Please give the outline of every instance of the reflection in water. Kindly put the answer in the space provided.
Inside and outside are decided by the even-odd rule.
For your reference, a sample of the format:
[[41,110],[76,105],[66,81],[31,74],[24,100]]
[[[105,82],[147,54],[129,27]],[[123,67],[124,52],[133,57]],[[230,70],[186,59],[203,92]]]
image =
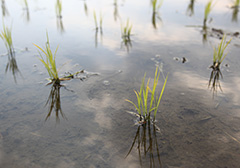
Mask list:
[[147,122],[141,125],[139,125],[134,139],[130,149],[126,156],[126,159],[131,152],[132,152],[133,148],[135,145],[136,143],[138,155],[139,157],[139,161],[142,168],[143,165],[143,159],[149,158],[150,166],[150,168],[155,167],[161,168],[162,166],[160,158],[160,154],[158,145],[157,136],[157,132],[158,128],[156,128],[155,124],[151,123],[151,121],[147,121]]
[[59,0],[57,0],[55,7],[56,14],[57,18],[57,28],[62,34],[64,32],[64,28],[62,20],[62,2]]
[[[30,16],[29,11],[28,4],[27,0],[24,0],[24,6],[23,10],[25,10],[25,13],[24,11],[23,15],[26,20],[28,23],[30,20]],[[24,15],[25,15],[26,16],[24,16]]]
[[85,0],[84,3],[84,7],[85,15],[88,16],[88,8]]
[[98,22],[95,10],[94,9],[93,17],[94,15],[95,29],[95,47],[97,47],[98,43],[98,32],[100,29],[100,33],[101,39],[102,41],[103,30],[102,26],[103,20],[102,14],[100,12],[99,19],[99,25]]
[[[99,30],[97,27],[95,30],[95,45],[96,49],[98,45],[98,36]],[[103,33],[102,28],[103,27],[100,27],[100,38],[102,42]]]
[[195,0],[190,0],[190,2],[187,9],[187,12],[186,12],[188,16],[193,16],[194,14],[194,8]]
[[9,15],[9,13],[6,7],[5,0],[1,0],[2,4],[1,3],[2,11],[2,16],[4,17]]
[[15,53],[16,52],[12,51],[8,53],[8,62],[5,69],[5,73],[9,72],[8,71],[12,72],[12,74],[14,78],[15,83],[17,82],[16,78],[16,74],[20,73],[21,74],[18,68],[17,62],[15,57]]
[[58,17],[57,20],[57,29],[62,33],[64,33],[65,32],[64,27],[62,20],[63,19]]
[[63,85],[59,84],[61,83],[53,83],[51,89],[48,99],[46,103],[47,106],[47,104],[49,105],[49,109],[47,117],[44,119],[46,120],[50,117],[53,110],[55,111],[56,118],[56,122],[57,121],[61,120],[59,118],[60,114],[63,118],[66,118],[62,111],[61,107],[60,94],[60,89]]
[[156,20],[157,21],[158,19],[161,23],[162,21],[162,20],[159,14],[159,10],[162,5],[163,1],[164,0],[160,0],[160,2],[157,0],[151,0],[152,10],[152,24],[155,29],[157,28]]
[[223,78],[220,68],[220,64],[218,62],[214,62],[212,66],[210,67],[212,70],[210,76],[208,87],[211,87],[211,89],[213,92],[213,97],[216,92],[217,94],[217,89],[219,88],[222,92],[222,89],[220,83],[220,75],[222,79]]
[[121,47],[121,49],[124,45],[127,50],[127,52],[129,52],[131,47],[132,47],[131,38],[129,37],[124,37],[123,39],[122,37]]
[[114,7],[114,20],[117,21],[117,18],[121,16],[119,16],[118,7],[118,0],[114,0],[114,5],[113,3]]
[[239,5],[235,6],[232,7],[233,11],[232,16],[232,20],[233,22],[237,22],[238,20],[238,19]]
[[158,12],[154,12],[153,10],[152,17],[152,24],[155,29],[157,28],[156,20],[160,20],[158,21],[162,22],[162,20]]
[[208,30],[206,29],[208,29],[206,25],[203,25],[202,29],[202,33],[203,37],[202,38],[203,43],[206,43],[207,42]]

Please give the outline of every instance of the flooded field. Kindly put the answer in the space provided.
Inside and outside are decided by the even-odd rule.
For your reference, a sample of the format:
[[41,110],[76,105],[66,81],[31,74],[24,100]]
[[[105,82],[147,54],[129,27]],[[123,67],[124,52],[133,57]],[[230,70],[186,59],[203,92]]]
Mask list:
[[[2,37],[0,39],[0,168],[130,168],[149,167],[172,168],[237,168],[240,164],[240,65],[240,57],[239,0],[213,1],[206,15],[205,8],[209,0],[140,0],[40,0],[1,0],[1,11],[0,28],[1,34],[7,31],[11,32],[12,46]],[[142,122],[132,112],[137,113],[135,107],[125,99],[138,103],[134,90],[139,91],[145,72],[147,81],[150,77],[149,86],[153,85],[156,66],[160,69],[159,86],[155,89],[160,93],[167,73],[168,79],[157,113],[155,121],[149,120]],[[50,73],[40,60],[40,54],[45,58],[43,52],[33,44],[43,48],[49,44],[53,54],[58,46],[55,58],[58,76],[62,80],[56,85],[54,80],[48,85]],[[219,62],[214,59],[214,47],[217,51],[221,42],[225,45],[229,42],[225,49],[226,57],[222,57]],[[49,38],[47,43],[47,33]]]

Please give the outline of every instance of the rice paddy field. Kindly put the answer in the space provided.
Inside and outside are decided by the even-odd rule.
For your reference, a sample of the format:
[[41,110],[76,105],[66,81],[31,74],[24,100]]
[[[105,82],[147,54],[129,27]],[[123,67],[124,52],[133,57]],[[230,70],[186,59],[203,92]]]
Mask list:
[[[213,0],[207,9],[208,0],[63,0],[1,0],[0,17],[0,158],[0,168],[145,168],[149,167],[172,168],[237,168],[240,164],[240,58],[239,0]],[[164,84],[165,76],[169,75],[154,122],[152,119],[141,121],[137,111],[126,99],[137,104],[137,98],[134,90],[139,91],[145,73],[150,87],[154,84],[156,65],[161,72],[156,90],[159,95]],[[49,45],[53,55],[58,46],[55,58],[55,62],[49,70],[39,59],[41,54],[46,62],[45,54],[36,45],[42,48]],[[221,42],[226,45],[222,59],[213,56],[219,48]],[[9,30],[12,37],[4,36],[4,30]],[[60,80],[47,80],[54,77],[56,72]],[[55,65],[58,71],[53,71],[53,77],[49,73]],[[8,45],[6,39],[13,42]],[[58,86],[53,82],[58,81]],[[47,43],[47,34],[49,39]]]

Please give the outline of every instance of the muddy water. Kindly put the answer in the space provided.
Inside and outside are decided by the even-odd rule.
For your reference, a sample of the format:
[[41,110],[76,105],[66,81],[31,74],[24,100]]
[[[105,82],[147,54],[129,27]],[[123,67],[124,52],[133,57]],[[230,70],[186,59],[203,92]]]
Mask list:
[[[231,1],[217,2],[210,15],[212,21],[207,23],[209,27],[204,31],[202,26],[204,7],[207,1],[195,1],[192,16],[188,16],[190,1],[185,0],[164,2],[154,23],[151,1],[81,1],[75,0],[62,2],[62,18],[57,18],[55,11],[55,1],[28,1],[28,6],[22,1],[1,1],[2,5],[1,11],[5,25],[12,26],[13,41],[15,50],[15,57],[8,58],[4,44],[0,42],[0,151],[0,167],[12,168],[79,167],[87,168],[104,167],[132,168],[145,167],[183,168],[198,167],[238,167],[240,154],[240,128],[239,123],[240,117],[239,90],[239,53],[240,37],[234,33],[239,32],[238,18],[233,19],[233,9],[229,8]],[[152,84],[156,62],[160,64],[165,75],[169,72],[169,78],[163,99],[157,117],[157,125],[161,131],[154,131],[154,127],[150,124],[145,127],[134,125],[135,117],[126,112],[135,110],[125,99],[135,100],[133,89],[138,89],[145,71]],[[49,104],[46,105],[52,86],[46,86],[48,74],[37,58],[38,53],[32,42],[42,46],[46,41],[46,29],[48,32],[52,49],[59,47],[56,60],[61,77],[66,72],[74,73],[83,69],[87,72],[98,75],[89,75],[83,80],[78,79],[62,82],[67,88],[61,87],[59,92],[62,111],[65,118],[60,115],[58,121],[53,110],[51,117],[44,121],[49,111]],[[221,31],[228,33],[228,39],[233,38],[227,49],[228,54],[221,66],[221,71],[223,76],[220,80],[222,91],[218,88],[214,93],[208,85],[211,71],[213,49],[220,41]],[[128,18],[133,26],[131,39],[131,43],[123,44],[121,37],[121,22],[126,22]],[[98,19],[101,12],[103,17],[103,34],[96,32],[93,15],[95,9]],[[10,68],[5,72],[6,66],[13,61],[17,63],[18,72],[14,73]],[[164,84],[161,77],[160,85]],[[185,57],[186,62],[182,62]]]

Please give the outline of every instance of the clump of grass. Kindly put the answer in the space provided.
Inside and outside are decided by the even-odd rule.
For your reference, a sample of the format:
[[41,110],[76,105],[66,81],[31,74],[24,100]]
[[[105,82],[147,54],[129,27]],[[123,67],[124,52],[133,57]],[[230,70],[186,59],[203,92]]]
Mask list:
[[[50,46],[49,40],[48,33],[46,33],[47,39],[47,40],[45,48],[42,48],[35,44],[34,45],[40,50],[39,52],[40,56],[40,60],[44,65],[48,72],[50,79],[53,83],[60,83],[60,80],[58,75],[58,71],[56,67],[56,63],[55,60],[57,51],[59,46],[56,49],[54,53],[54,55],[52,52]],[[44,60],[43,56],[44,54],[46,58]],[[41,53],[42,51],[43,55]]]
[[227,53],[224,54],[225,50],[229,44],[231,42],[232,38],[227,42],[226,41],[226,35],[224,34],[221,41],[218,45],[218,47],[214,47],[213,50],[214,48],[213,59],[213,65],[211,67],[214,69],[219,69],[219,67],[220,65],[227,55]]
[[208,19],[208,17],[213,8],[213,0],[211,0],[206,4],[205,9],[204,16],[204,20],[203,23],[205,27],[206,25],[206,23]]
[[145,84],[145,80],[146,74],[144,76],[142,80],[142,83],[139,91],[134,91],[136,95],[137,99],[137,104],[127,99],[125,100],[127,101],[134,105],[134,106],[138,113],[140,117],[140,121],[143,120],[143,121],[150,120],[151,114],[151,112],[154,112],[153,119],[154,121],[160,104],[161,99],[165,89],[166,84],[168,77],[168,75],[166,76],[165,81],[162,88],[161,92],[158,96],[157,94],[156,91],[160,75],[160,71],[157,65],[155,72],[154,80],[152,89],[150,89],[149,82],[150,82],[150,78],[148,79],[147,84]]
[[57,0],[55,7],[57,17],[62,18],[62,4],[61,0]]
[[239,7],[240,3],[240,0],[235,0],[234,3],[233,7]]
[[218,45],[218,47],[214,47],[213,60],[213,65],[209,68],[212,68],[212,73],[211,71],[208,87],[212,86],[211,87],[211,88],[213,91],[213,95],[214,97],[214,93],[217,92],[218,87],[221,91],[222,91],[220,83],[220,77],[223,78],[223,76],[220,69],[220,66],[223,61],[227,55],[227,53],[224,53],[227,46],[228,46],[232,39],[230,39],[227,43],[226,40],[226,35],[224,35],[221,41]]
[[99,28],[102,30],[102,26],[103,18],[101,13],[100,13],[99,26],[98,23],[97,18],[95,10],[94,9],[93,15],[94,17],[95,27],[97,31]]
[[0,34],[1,39],[3,40],[5,45],[7,49],[9,54],[12,55],[14,52],[12,37],[11,29],[6,26],[5,25],[3,22],[3,29]]
[[130,39],[132,29],[132,25],[130,25],[129,20],[130,19],[128,19],[125,26],[122,25],[121,28],[122,38],[125,39]]
[[162,7],[163,1],[164,0],[151,0],[152,8],[153,8],[153,12],[157,12],[158,9],[160,9],[161,5]]

